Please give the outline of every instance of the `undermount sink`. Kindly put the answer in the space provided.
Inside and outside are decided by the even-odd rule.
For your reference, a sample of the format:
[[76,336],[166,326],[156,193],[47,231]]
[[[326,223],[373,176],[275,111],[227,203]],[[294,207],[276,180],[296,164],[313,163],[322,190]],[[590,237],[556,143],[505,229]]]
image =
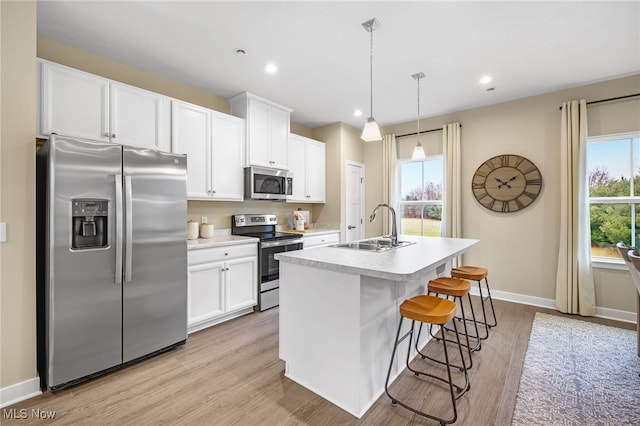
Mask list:
[[331,247],[340,248],[344,248],[377,252],[381,252],[386,251],[397,248],[403,247],[408,245],[415,244],[415,242],[403,241],[398,241],[396,245],[392,245],[391,239],[379,238],[372,239],[353,242],[349,242],[336,244],[329,246]]

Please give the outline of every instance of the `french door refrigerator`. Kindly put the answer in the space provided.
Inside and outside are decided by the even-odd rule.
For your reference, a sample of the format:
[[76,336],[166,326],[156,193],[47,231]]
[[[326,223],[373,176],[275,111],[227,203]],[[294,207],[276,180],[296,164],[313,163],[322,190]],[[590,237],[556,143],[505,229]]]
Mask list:
[[95,141],[52,135],[37,152],[37,258],[38,368],[42,387],[53,391],[106,372],[130,362],[184,343],[187,335],[186,156]]

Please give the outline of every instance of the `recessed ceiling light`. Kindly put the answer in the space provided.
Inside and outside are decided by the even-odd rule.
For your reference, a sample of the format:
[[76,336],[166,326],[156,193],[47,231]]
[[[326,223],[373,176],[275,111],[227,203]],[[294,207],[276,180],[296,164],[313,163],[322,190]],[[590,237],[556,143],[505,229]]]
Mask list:
[[482,84],[487,84],[492,81],[492,77],[487,75],[482,77],[479,82]]
[[363,113],[362,110],[358,109],[356,109],[353,114],[354,114],[354,116],[358,117],[362,116]]
[[265,71],[268,73],[275,73],[277,70],[278,69],[276,65],[272,63],[267,63],[265,67]]

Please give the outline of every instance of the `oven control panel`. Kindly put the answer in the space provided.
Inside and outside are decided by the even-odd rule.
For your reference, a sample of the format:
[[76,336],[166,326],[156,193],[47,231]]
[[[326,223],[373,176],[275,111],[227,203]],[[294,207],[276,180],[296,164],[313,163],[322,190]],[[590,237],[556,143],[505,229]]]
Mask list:
[[272,214],[258,215],[250,214],[245,215],[233,215],[234,223],[235,227],[253,226],[260,225],[273,225],[277,224],[277,216]]

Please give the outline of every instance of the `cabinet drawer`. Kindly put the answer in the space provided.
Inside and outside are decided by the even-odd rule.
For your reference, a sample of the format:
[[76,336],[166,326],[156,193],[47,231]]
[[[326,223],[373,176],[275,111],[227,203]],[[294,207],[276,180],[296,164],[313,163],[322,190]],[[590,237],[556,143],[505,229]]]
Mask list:
[[234,245],[219,247],[200,249],[196,249],[188,251],[188,264],[191,265],[219,261],[223,261],[235,258],[253,256],[257,256],[257,243],[249,243],[251,244]]
[[304,236],[304,248],[310,248],[316,246],[322,246],[337,243],[339,242],[339,233],[333,233],[329,234],[326,234],[314,236]]

